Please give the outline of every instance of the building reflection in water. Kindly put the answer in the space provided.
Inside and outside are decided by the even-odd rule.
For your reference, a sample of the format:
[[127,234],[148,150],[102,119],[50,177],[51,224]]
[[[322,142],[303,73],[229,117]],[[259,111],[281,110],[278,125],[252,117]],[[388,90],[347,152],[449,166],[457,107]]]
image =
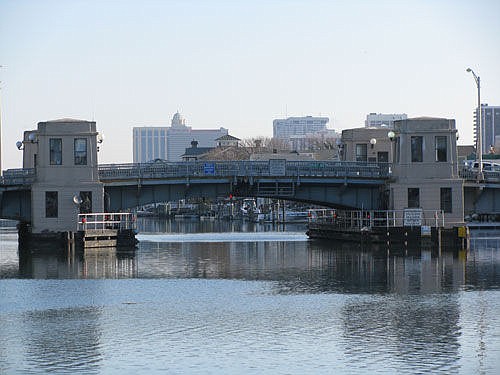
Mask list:
[[[91,278],[211,278],[277,281],[274,288],[276,293],[395,293],[399,294],[420,293],[430,293],[459,290],[465,288],[481,288],[500,287],[500,255],[498,251],[490,250],[477,251],[469,253],[446,253],[436,256],[426,251],[390,251],[373,248],[364,248],[348,243],[335,244],[313,241],[251,241],[241,242],[141,242],[136,251],[117,251],[113,249],[92,250],[70,256],[63,250],[55,254],[39,253],[20,253],[17,265],[8,259],[0,265],[0,277],[15,277],[44,279]],[[18,265],[18,274],[13,270]]]
[[137,277],[137,266],[136,262],[135,251],[118,251],[114,248],[103,248],[99,249],[94,249],[79,253],[69,255],[64,251],[57,251],[56,254],[50,253],[19,253],[19,276],[23,278],[46,279],[96,279],[133,278]]

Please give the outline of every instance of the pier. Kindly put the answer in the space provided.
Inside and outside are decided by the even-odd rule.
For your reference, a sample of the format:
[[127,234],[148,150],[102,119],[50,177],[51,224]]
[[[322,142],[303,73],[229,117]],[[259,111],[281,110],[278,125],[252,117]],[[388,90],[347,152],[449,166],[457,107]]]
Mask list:
[[402,245],[406,247],[413,247],[428,246],[438,248],[447,247],[457,249],[467,249],[467,228],[463,226],[449,228],[445,227],[445,213],[441,210],[427,211],[419,209],[393,210],[351,210],[315,209],[308,212],[309,220],[307,234],[311,239],[326,239],[338,241],[351,241],[363,243],[383,243],[389,245]]
[[85,249],[89,248],[112,247],[134,247],[138,241],[135,239],[136,223],[136,215],[129,213],[92,213],[88,214],[79,214],[78,217],[77,231],[75,235],[75,242],[77,246]]

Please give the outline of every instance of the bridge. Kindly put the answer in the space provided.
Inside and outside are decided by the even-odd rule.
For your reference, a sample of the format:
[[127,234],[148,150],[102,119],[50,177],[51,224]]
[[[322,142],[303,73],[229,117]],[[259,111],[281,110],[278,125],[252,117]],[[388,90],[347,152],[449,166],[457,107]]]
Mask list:
[[[268,161],[228,161],[174,162],[158,161],[149,163],[133,164],[105,164],[98,167],[99,179],[104,185],[105,194],[109,210],[115,212],[151,203],[201,197],[215,199],[231,195],[245,197],[264,197],[289,200],[340,208],[356,208],[377,209],[381,207],[386,182],[391,176],[389,163],[373,163],[334,161],[300,161],[270,160]],[[30,188],[36,179],[36,169],[13,169],[4,171],[0,185],[2,217],[29,221],[31,208]]]
[[[193,198],[215,199],[231,195],[243,197],[263,197],[302,202],[336,208],[363,209],[382,209],[387,203],[386,183],[392,178],[390,163],[375,163],[336,161],[298,161],[270,160],[268,161],[222,161],[172,162],[160,161],[136,164],[103,164],[98,167],[99,180],[103,183],[109,211],[116,212],[151,203]],[[12,169],[4,171],[0,184],[0,217],[30,222],[31,213],[31,184],[36,180],[36,169]],[[485,172],[483,181],[477,182],[477,172],[461,166],[459,174],[464,181],[465,210],[471,209],[480,214],[500,214],[500,172]]]

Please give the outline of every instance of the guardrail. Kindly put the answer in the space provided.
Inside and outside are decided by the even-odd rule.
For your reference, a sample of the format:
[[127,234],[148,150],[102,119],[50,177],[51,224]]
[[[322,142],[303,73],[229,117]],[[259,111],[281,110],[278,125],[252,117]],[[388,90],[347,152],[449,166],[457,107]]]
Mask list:
[[[478,182],[478,171],[469,167],[465,166],[459,166],[459,176],[467,181],[471,181]],[[484,176],[483,182],[490,182],[494,183],[496,182],[500,182],[500,171],[483,170],[483,178]]]
[[3,171],[3,174],[0,180],[1,185],[26,185],[30,184],[34,182],[36,178],[36,171],[33,167],[29,169],[10,169]]
[[259,177],[263,176],[306,177],[354,177],[377,178],[387,178],[391,176],[389,163],[371,163],[336,161],[278,161],[268,161],[207,161],[185,162],[165,162],[167,161],[133,164],[107,164],[99,166],[99,176],[102,181],[129,178],[176,178],[199,177]]
[[78,216],[77,231],[96,230],[105,232],[104,231],[109,229],[116,230],[121,230],[136,229],[136,215],[131,213],[89,213],[87,214],[79,214]]
[[308,217],[309,223],[328,224],[339,229],[356,229],[380,227],[424,226],[435,227],[444,227],[445,219],[443,210],[420,210],[416,209],[402,210],[347,210],[325,209],[312,209],[308,211]]

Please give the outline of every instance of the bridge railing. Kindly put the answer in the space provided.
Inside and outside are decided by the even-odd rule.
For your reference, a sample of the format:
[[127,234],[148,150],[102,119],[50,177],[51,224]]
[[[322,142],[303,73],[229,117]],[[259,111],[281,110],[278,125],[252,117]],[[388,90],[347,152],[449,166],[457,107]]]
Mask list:
[[207,161],[185,162],[161,162],[127,164],[107,164],[99,166],[99,175],[101,180],[107,180],[127,178],[164,178],[213,177],[251,177],[269,176],[300,177],[316,176],[323,177],[351,177],[386,178],[391,175],[389,163],[372,163],[337,161],[286,161],[281,165],[276,166],[269,161]]
[[338,229],[355,229],[381,227],[391,227],[408,226],[409,220],[416,226],[443,227],[445,222],[444,213],[442,210],[421,210],[415,215],[414,211],[411,217],[408,217],[407,210],[347,210],[325,209],[312,209],[308,211],[308,217],[309,223],[327,224]]
[[136,218],[135,214],[129,213],[90,213],[86,214],[78,214],[77,231],[82,231],[93,230],[102,231],[110,229],[115,230],[121,230],[136,229]]
[[0,180],[1,185],[26,185],[30,184],[34,182],[36,178],[36,171],[33,167],[29,169],[10,169],[3,171],[3,174]]
[[[459,166],[459,176],[467,181],[477,181],[478,177],[478,173],[477,169],[474,169],[467,166]],[[485,182],[500,182],[500,171],[494,170],[483,170],[483,176]]]

